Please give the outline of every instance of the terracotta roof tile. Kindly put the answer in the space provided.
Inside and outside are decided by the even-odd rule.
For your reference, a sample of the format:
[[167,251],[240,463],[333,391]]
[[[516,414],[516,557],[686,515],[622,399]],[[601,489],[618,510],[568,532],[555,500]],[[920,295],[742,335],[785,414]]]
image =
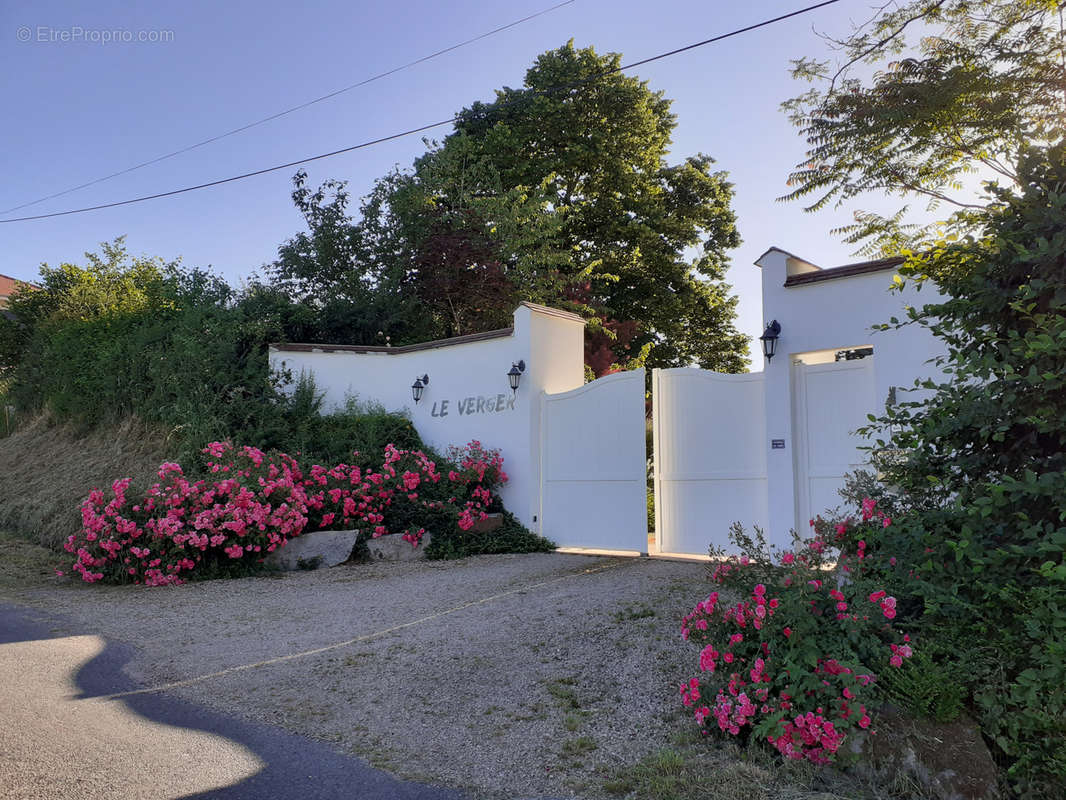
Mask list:
[[[9,296],[14,293],[16,286],[20,283],[29,283],[4,275],[0,275],[0,296]],[[32,284],[28,284],[34,288],[39,288]]]

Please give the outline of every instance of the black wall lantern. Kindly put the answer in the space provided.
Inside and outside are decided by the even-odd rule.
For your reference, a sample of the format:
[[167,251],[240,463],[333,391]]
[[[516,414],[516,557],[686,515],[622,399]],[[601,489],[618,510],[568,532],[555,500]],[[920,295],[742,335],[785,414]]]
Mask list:
[[513,364],[507,375],[510,387],[515,395],[520,382],[521,376],[524,372],[526,368],[524,360],[521,360]]
[[775,318],[766,328],[764,334],[760,337],[764,354],[768,362],[773,359],[776,349],[777,341],[781,331],[781,326]]
[[424,388],[429,382],[428,374],[424,374],[423,376],[417,377],[411,387],[413,398],[416,404],[419,402],[423,394]]

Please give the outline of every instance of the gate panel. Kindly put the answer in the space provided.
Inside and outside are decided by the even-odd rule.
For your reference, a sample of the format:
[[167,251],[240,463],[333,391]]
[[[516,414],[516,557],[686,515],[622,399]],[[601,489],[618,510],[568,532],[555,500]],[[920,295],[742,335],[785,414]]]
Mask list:
[[568,392],[542,396],[541,419],[542,451],[541,532],[560,546],[647,552],[645,404],[644,369],[610,375]]
[[857,449],[866,442],[854,432],[867,423],[867,414],[876,411],[873,364],[876,355],[865,359],[821,364],[794,364],[794,423],[799,434],[796,456],[797,530],[804,530],[808,519],[843,504],[838,492],[843,486],[844,474],[866,466],[867,452]]
[[656,533],[656,546],[659,552],[706,555],[709,544],[727,545],[729,525],[734,521],[767,527],[768,521],[764,386],[764,373],[734,375],[687,368],[653,371],[653,418]]

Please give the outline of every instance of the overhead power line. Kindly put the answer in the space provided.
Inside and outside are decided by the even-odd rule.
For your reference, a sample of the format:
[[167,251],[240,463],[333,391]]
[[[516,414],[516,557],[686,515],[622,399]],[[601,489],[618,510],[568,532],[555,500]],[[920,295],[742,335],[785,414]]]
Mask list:
[[[35,220],[75,214],[123,206],[191,192],[237,181],[367,148],[379,144],[454,123],[460,119],[455,115],[450,118],[412,128],[336,150],[241,174],[195,185],[119,201],[63,211],[0,220],[0,224]],[[819,3],[647,58],[619,66],[568,84],[550,87],[535,92],[541,94],[571,89],[601,77],[657,61],[801,15],[837,3],[841,0],[825,0]],[[524,99],[530,93],[524,93],[513,102]]]
[[512,28],[576,2],[575,0],[564,1],[440,50],[315,98],[238,127],[112,173],[46,196],[3,210],[0,214],[5,214],[57,198],[129,173],[199,148],[272,121],[418,65]]

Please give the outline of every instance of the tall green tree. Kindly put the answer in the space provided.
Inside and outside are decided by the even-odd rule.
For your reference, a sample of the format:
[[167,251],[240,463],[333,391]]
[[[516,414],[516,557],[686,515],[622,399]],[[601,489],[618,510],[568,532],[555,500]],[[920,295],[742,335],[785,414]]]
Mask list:
[[898,197],[901,205],[886,214],[857,209],[853,223],[837,231],[870,254],[895,254],[901,247],[915,243],[931,232],[931,226],[914,224],[909,213],[914,202],[962,222],[985,204],[972,191],[983,179],[994,178],[1004,185],[1018,185],[1018,161],[1028,146],[1055,143],[1066,134],[1066,42],[1062,4],[1056,0],[914,0],[882,6],[871,19],[841,39],[825,38],[839,56],[833,60],[804,58],[794,62],[794,76],[814,83],[811,89],[783,105],[809,144],[804,158],[788,178],[793,189],[781,199],[805,201],[807,210],[852,204],[865,195]]
[[362,205],[358,221],[348,218],[343,184],[331,181],[312,193],[298,176],[294,199],[308,222],[308,230],[285,243],[269,271],[323,310],[341,300],[369,310],[363,318],[379,320],[385,307],[423,326],[393,325],[393,343],[502,325],[519,299],[558,305],[579,312],[589,320],[587,358],[600,374],[613,364],[690,365],[725,371],[745,370],[749,342],[735,329],[736,298],[724,280],[728,250],[739,245],[730,184],[702,153],[672,164],[666,158],[676,120],[664,95],[619,71],[620,56],[575,48],[572,42],[538,57],[520,88],[501,88],[492,103],[476,103],[459,113],[454,132],[441,142],[432,142],[410,170],[396,170],[380,179]]
[[294,175],[292,199],[308,227],[279,245],[277,259],[264,267],[271,285],[292,301],[286,333],[289,340],[378,345],[408,343],[434,337],[414,297],[405,290],[406,270],[403,265],[409,254],[384,201],[397,173],[384,177],[362,204],[362,222],[356,223],[349,210],[350,196],[344,181],[329,180],[313,191],[308,185],[305,171]]
[[989,207],[972,215],[972,233],[947,237],[911,255],[900,271],[906,280],[935,281],[945,295],[911,311],[899,325],[923,325],[943,342],[946,354],[939,360],[947,379],[923,384],[925,397],[900,403],[879,420],[889,454],[882,467],[885,479],[910,507],[895,519],[885,546],[900,556],[900,571],[918,579],[921,613],[915,620],[918,646],[948,664],[951,679],[967,689],[971,712],[1007,766],[1011,786],[1020,797],[1066,797],[1066,368],[1066,145],[1032,149],[1017,162],[1020,189],[994,188]]
[[[649,366],[678,366],[693,363],[728,372],[746,368],[747,340],[734,328],[736,300],[723,280],[728,263],[725,253],[740,243],[731,202],[733,191],[724,173],[712,171],[713,158],[700,154],[670,165],[665,158],[676,123],[669,101],[642,81],[619,72],[620,54],[599,55],[593,48],[578,49],[571,43],[537,57],[520,88],[502,88],[491,103],[476,103],[460,112],[455,132],[415,164],[415,177],[420,180],[457,149],[498,177],[498,191],[534,190],[545,195],[558,225],[547,245],[566,260],[558,266],[566,290],[554,302],[570,299],[598,322],[630,324],[634,335],[614,338],[611,350],[619,363],[646,351]],[[477,183],[469,191],[495,190]],[[697,258],[687,255],[699,247]]]
[[495,166],[477,152],[475,142],[465,137],[455,137],[447,149],[431,144],[434,158],[423,157],[412,171],[395,171],[379,181],[365,205],[358,227],[365,247],[365,258],[383,272],[396,275],[406,295],[417,300],[422,316],[430,319],[439,336],[450,336],[507,325],[518,300],[549,302],[559,297],[567,255],[556,248],[561,219],[544,185],[505,187]]
[[354,217],[348,212],[349,198],[345,182],[330,179],[315,191],[306,186],[306,173],[298,172],[294,179],[293,199],[308,227],[279,246],[277,259],[265,268],[274,285],[284,291],[315,324],[289,333],[318,341],[369,344],[404,344],[506,326],[519,299],[546,302],[559,296],[559,264],[567,259],[551,248],[559,216],[548,212],[549,199],[540,187],[504,190],[492,168],[458,143],[420,172],[393,170],[378,180]]

